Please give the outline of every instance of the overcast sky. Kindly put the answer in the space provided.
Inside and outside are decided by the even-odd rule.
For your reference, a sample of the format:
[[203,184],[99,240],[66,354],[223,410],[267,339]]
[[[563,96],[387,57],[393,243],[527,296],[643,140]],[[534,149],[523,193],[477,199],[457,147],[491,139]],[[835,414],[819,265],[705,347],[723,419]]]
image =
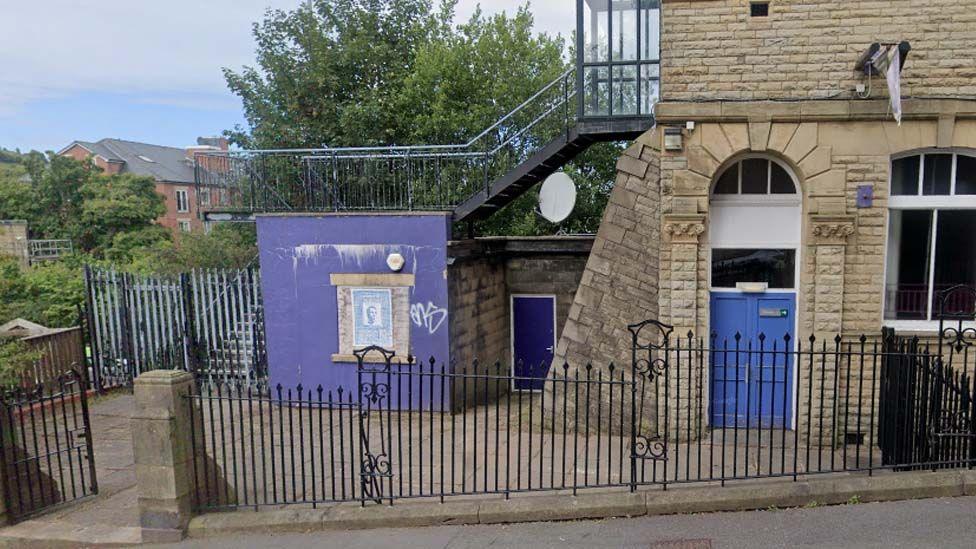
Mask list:
[[[250,23],[259,20],[266,8],[294,9],[302,0],[0,0],[0,147],[44,150],[61,148],[74,139],[86,140],[113,137],[177,146],[191,144],[198,135],[212,135],[243,122],[239,101],[226,90],[220,68],[252,64],[255,55]],[[568,35],[573,29],[575,18],[574,0],[532,0],[537,30]],[[480,0],[485,12],[513,11],[522,0]],[[459,0],[458,19],[467,19],[479,0]]]

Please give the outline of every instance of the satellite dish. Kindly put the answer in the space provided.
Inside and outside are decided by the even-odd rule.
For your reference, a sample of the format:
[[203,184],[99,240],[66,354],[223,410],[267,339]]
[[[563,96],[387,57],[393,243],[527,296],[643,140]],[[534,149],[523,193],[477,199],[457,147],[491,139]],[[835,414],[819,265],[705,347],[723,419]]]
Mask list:
[[576,198],[576,191],[574,182],[567,173],[559,171],[552,174],[543,182],[539,195],[539,214],[551,223],[559,223],[566,219],[574,209]]

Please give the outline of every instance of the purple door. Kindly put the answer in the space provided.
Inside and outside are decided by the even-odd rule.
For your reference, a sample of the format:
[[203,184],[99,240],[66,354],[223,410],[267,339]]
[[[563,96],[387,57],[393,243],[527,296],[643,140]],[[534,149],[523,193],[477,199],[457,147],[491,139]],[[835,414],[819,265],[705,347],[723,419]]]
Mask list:
[[514,388],[518,390],[541,390],[553,359],[555,343],[555,296],[527,296],[513,295],[512,300],[512,326],[513,370],[515,375]]

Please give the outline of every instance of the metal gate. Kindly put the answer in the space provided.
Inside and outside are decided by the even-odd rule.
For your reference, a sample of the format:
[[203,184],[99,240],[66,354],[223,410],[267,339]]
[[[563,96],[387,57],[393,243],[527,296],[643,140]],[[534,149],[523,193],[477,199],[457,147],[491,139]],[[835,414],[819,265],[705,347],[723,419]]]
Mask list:
[[85,380],[81,372],[73,370],[57,379],[36,386],[28,390],[17,390],[0,395],[0,461],[3,468],[2,477],[4,500],[7,510],[16,521],[59,504],[97,494],[98,490],[93,451]]
[[[393,477],[388,446],[392,447],[392,404],[390,400],[391,374],[391,361],[396,353],[377,346],[371,346],[354,352],[357,359],[358,403],[361,455],[360,471],[361,501],[372,500],[380,504],[384,496],[384,486],[388,479],[391,486]],[[379,355],[383,361],[379,364],[366,363],[366,356],[371,353]],[[386,495],[392,503],[392,493]]]
[[86,267],[85,274],[89,345],[92,353],[92,382],[97,389],[129,385],[142,372],[154,369],[179,369],[196,372],[211,380],[244,380],[252,384],[266,375],[266,359],[259,273],[257,269],[227,270],[200,270],[176,276],[142,276]]

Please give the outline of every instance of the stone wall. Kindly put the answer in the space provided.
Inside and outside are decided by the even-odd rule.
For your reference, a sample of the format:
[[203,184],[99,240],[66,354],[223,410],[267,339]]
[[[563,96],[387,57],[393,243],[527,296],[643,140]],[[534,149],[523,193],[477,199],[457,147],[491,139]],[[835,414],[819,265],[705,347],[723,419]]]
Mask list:
[[514,294],[552,294],[556,296],[556,314],[557,338],[569,314],[594,237],[580,236],[576,237],[489,237],[450,243],[449,254],[453,261],[448,270],[452,359],[455,364],[471,364],[475,358],[483,364],[500,361],[507,373],[510,366],[511,351],[510,330],[510,297]]
[[[511,295],[516,294],[551,294],[556,296],[556,325],[558,331],[564,325],[579,284],[593,240],[590,236],[551,237],[488,237],[450,243],[448,277],[451,359],[456,370],[506,376],[511,370]],[[476,398],[507,394],[509,387],[488,387],[486,392],[483,384],[468,381],[466,399],[461,398],[461,388],[455,383],[453,401],[473,403]]]
[[[661,76],[661,97],[663,101],[702,99],[761,100],[783,98],[815,99],[822,98],[852,98],[855,84],[864,80],[854,72],[854,63],[872,42],[910,41],[913,49],[903,72],[903,95],[976,95],[976,68],[971,61],[976,44],[976,3],[972,0],[894,0],[883,2],[823,0],[772,0],[768,17],[751,17],[749,0],[708,0],[676,1],[662,1]],[[887,97],[884,80],[875,77],[872,88],[873,97]]]
[[616,181],[595,240],[556,350],[556,364],[566,361],[573,365],[591,364],[605,368],[610,363],[630,365],[631,338],[627,325],[658,316],[661,191],[658,182],[659,160],[655,135],[649,132],[637,140],[618,160]]
[[506,284],[509,294],[552,294],[556,296],[556,336],[558,340],[567,319],[584,271],[594,238],[590,236],[571,236],[539,239],[506,239]]
[[451,362],[458,368],[471,368],[475,360],[483,364],[488,364],[503,359],[507,368],[509,330],[508,323],[508,305],[505,281],[505,267],[504,260],[486,257],[482,252],[481,246],[475,241],[451,242],[448,253],[453,260],[448,269],[448,284],[449,322],[451,349]]

